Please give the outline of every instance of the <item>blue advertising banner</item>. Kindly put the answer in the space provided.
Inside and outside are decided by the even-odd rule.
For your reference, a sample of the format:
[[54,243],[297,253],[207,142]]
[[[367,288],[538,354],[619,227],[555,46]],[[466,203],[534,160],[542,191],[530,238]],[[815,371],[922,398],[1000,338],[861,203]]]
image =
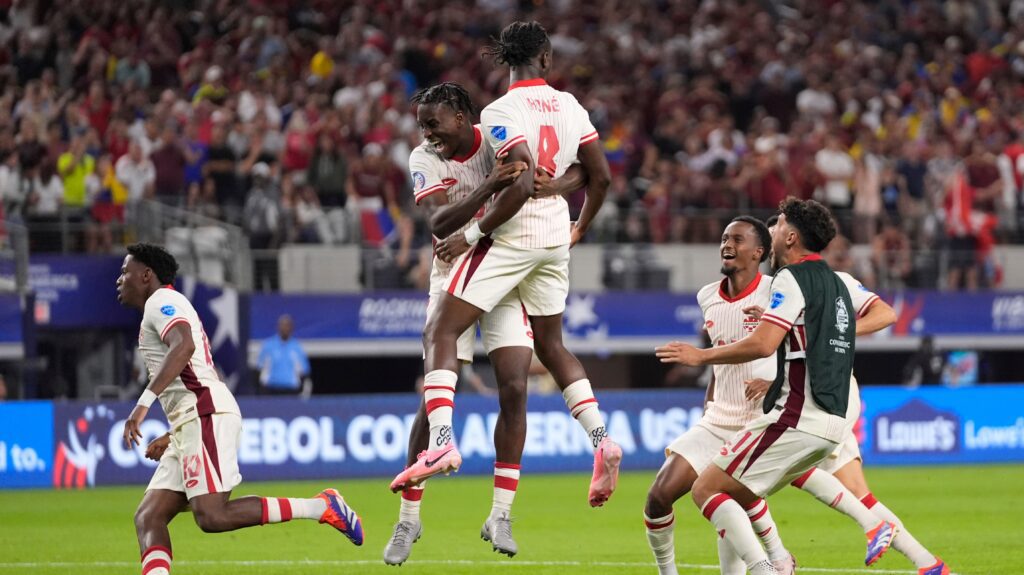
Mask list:
[[865,424],[861,451],[867,464],[898,464],[996,462],[1024,461],[1024,385],[989,385],[963,388],[922,388],[913,390],[897,388],[872,387],[862,389]]
[[[242,475],[249,480],[349,477],[391,477],[404,467],[408,435],[419,400],[418,396],[405,394],[297,399],[240,399],[243,427],[238,456]],[[125,483],[146,483],[151,477],[157,463],[144,459],[145,444],[168,430],[160,410],[148,417],[141,429],[145,439],[141,447],[126,449],[121,440],[124,421],[134,405],[127,402],[106,403],[57,403],[54,408],[53,426],[56,440],[54,486],[68,488]],[[698,421],[702,410],[703,392],[694,390],[665,392],[602,392],[601,407],[605,413],[610,434],[624,448],[626,469],[652,469],[662,465],[665,445]],[[560,395],[531,397],[528,406],[528,430],[522,466],[532,472],[590,471],[593,457],[585,432],[569,414]],[[493,430],[497,417],[497,398],[466,395],[456,397],[455,433],[464,461],[462,473],[492,474],[494,461]]]
[[51,457],[53,453],[54,438],[52,425],[53,419],[53,404],[47,401],[27,401],[21,402],[0,403],[0,488],[23,487],[44,487],[49,485],[52,472]]
[[23,322],[22,320],[21,297],[15,294],[0,294],[0,343],[21,343],[23,338],[22,327]]
[[108,256],[85,256],[33,255],[29,264],[29,287],[36,292],[35,321],[40,327],[67,328],[119,328],[130,327],[139,323],[138,312],[122,307],[117,301],[115,283],[120,274],[122,259]]

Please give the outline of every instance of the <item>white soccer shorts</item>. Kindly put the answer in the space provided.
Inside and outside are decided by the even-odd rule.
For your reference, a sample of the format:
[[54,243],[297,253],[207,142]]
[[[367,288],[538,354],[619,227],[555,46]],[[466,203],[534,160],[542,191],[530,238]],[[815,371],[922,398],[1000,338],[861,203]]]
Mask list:
[[564,312],[569,286],[569,245],[537,249],[519,248],[485,237],[454,262],[453,270],[444,287],[449,293],[486,312],[492,310],[509,292],[518,287],[521,300],[530,316],[551,316]]
[[854,433],[850,433],[846,438],[822,463],[818,465],[818,468],[832,475],[852,461],[862,459],[857,439]]
[[730,438],[735,435],[737,428],[726,428],[702,421],[700,421],[670,443],[665,450],[666,457],[674,453],[684,458],[698,474],[706,468]]
[[172,432],[170,444],[161,458],[147,489],[163,489],[185,493],[189,500],[196,496],[212,493],[229,492],[241,483],[242,477],[238,468],[237,452],[242,426],[241,416],[230,413],[216,413],[196,418],[184,423]]
[[779,423],[773,415],[766,415],[752,422],[734,435],[720,450],[713,462],[759,497],[766,497],[789,484],[812,467],[820,464],[839,445],[834,442]]

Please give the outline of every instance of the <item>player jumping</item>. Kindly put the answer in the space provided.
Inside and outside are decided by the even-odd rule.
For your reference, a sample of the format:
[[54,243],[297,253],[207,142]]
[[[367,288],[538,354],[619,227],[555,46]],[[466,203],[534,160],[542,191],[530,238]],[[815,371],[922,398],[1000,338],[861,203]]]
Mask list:
[[172,287],[178,268],[174,257],[161,247],[148,244],[129,245],[116,285],[119,303],[144,311],[138,343],[150,374],[150,382],[126,421],[123,436],[126,446],[138,445],[143,436],[139,428],[153,402],[158,398],[169,422],[170,432],[148,444],[146,457],[160,462],[135,514],[135,526],[142,556],[143,575],[170,575],[172,556],[168,525],[177,514],[191,507],[196,524],[205,532],[221,532],[296,519],[312,519],[331,525],[358,546],[364,541],[361,520],[335,489],[326,489],[312,499],[247,497],[230,500],[231,491],[241,482],[236,453],[243,422],[235,398],[216,374],[207,337],[197,314],[189,301]]

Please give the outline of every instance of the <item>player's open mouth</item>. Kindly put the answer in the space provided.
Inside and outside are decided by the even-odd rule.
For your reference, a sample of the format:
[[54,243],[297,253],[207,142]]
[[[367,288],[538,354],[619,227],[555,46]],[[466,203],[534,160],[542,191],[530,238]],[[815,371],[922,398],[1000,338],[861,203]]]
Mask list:
[[434,147],[436,151],[440,153],[444,151],[445,147],[444,141],[440,140],[434,140],[430,142],[433,147]]
[[724,260],[733,260],[736,258],[735,254],[727,253],[723,253],[720,257]]

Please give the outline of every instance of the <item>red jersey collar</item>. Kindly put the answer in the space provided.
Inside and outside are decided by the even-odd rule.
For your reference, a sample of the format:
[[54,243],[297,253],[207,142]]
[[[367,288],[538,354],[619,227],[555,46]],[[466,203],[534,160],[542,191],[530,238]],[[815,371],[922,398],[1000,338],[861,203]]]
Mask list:
[[509,87],[509,91],[518,88],[540,86],[546,86],[547,84],[546,80],[542,78],[532,78],[534,79],[523,80],[512,83]]
[[726,291],[728,278],[724,278],[720,284],[719,294],[722,299],[729,303],[733,303],[747,297],[756,290],[763,276],[759,271],[754,279],[735,297],[730,297]]
[[814,254],[810,254],[803,257],[797,262],[797,264],[802,263],[806,261],[819,261],[823,259],[821,255],[816,253]]
[[465,156],[453,156],[452,160],[462,163],[473,157],[480,147],[482,140],[482,136],[478,127],[474,124],[473,128],[474,132],[474,142],[470,151]]
[[164,288],[169,289],[173,291],[175,291],[175,289],[173,285],[171,284],[167,284],[162,286]]

